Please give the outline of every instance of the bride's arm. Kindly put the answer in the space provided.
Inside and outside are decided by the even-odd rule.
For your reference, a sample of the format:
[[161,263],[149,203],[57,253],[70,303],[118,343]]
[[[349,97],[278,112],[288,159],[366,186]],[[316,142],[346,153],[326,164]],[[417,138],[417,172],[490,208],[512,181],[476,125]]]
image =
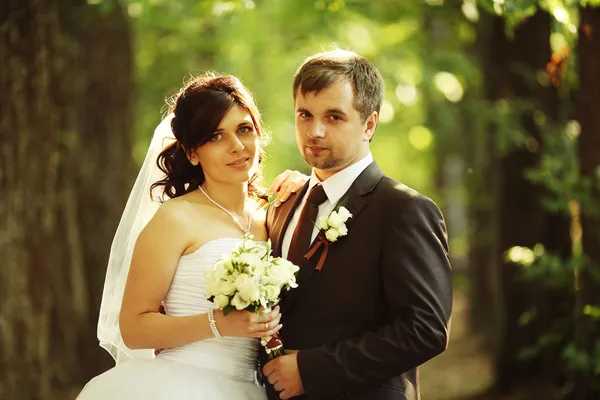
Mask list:
[[[214,337],[209,324],[207,314],[177,317],[160,314],[159,308],[168,291],[181,255],[189,245],[189,221],[177,206],[168,202],[163,205],[141,233],[136,243],[128,276],[120,316],[120,328],[124,343],[131,349],[154,348],[171,348]],[[244,311],[235,311],[224,317],[221,311],[214,311],[217,328],[223,336],[261,337],[271,335],[280,329],[279,321],[280,317],[278,309],[274,309],[272,313],[262,316]]]

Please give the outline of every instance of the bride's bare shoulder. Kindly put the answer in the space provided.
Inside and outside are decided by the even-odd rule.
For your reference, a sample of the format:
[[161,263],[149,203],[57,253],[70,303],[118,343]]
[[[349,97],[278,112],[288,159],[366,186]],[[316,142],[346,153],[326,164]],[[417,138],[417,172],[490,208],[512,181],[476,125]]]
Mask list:
[[185,225],[189,224],[190,218],[197,216],[201,216],[211,212],[211,207],[200,200],[195,192],[192,192],[166,201],[160,206],[157,214],[160,213],[165,217],[172,219],[176,222],[179,222]]

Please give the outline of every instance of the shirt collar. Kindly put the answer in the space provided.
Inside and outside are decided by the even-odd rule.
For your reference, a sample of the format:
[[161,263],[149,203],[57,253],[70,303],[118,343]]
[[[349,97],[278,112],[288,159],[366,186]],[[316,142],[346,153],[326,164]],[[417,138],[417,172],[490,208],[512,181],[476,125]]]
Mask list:
[[313,169],[309,183],[308,190],[312,189],[316,184],[321,183],[323,187],[328,199],[331,204],[335,205],[348,190],[352,184],[358,177],[373,161],[373,156],[369,151],[369,154],[362,159],[346,168],[338,172],[329,178],[322,182],[320,182]]

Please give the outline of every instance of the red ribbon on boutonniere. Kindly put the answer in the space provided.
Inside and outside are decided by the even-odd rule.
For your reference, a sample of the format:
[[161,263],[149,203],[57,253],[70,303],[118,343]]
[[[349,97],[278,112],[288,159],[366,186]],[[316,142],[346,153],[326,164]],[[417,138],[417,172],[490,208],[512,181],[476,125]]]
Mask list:
[[329,242],[321,231],[317,235],[318,240],[312,247],[304,256],[308,261],[312,258],[322,245],[324,248],[321,254],[319,260],[315,269],[321,271],[327,256],[329,248]]
[[303,256],[308,260],[314,256],[321,246],[325,246],[315,269],[321,271],[328,253],[330,243],[336,242],[340,238],[345,236],[349,233],[346,224],[347,220],[353,216],[348,209],[343,206],[345,199],[327,216],[323,216],[319,218],[316,224],[319,229],[318,236],[317,235],[318,240],[308,252]]

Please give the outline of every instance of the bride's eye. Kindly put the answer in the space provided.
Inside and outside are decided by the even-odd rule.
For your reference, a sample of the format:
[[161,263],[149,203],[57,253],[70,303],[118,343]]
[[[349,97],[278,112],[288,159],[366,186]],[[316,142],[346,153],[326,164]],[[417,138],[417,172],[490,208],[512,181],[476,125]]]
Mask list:
[[249,126],[244,126],[239,129],[239,133],[244,134],[251,133],[253,132],[253,128]]
[[214,133],[210,140],[213,142],[216,142],[220,140],[223,136],[223,135],[219,133],[215,133],[215,135]]

